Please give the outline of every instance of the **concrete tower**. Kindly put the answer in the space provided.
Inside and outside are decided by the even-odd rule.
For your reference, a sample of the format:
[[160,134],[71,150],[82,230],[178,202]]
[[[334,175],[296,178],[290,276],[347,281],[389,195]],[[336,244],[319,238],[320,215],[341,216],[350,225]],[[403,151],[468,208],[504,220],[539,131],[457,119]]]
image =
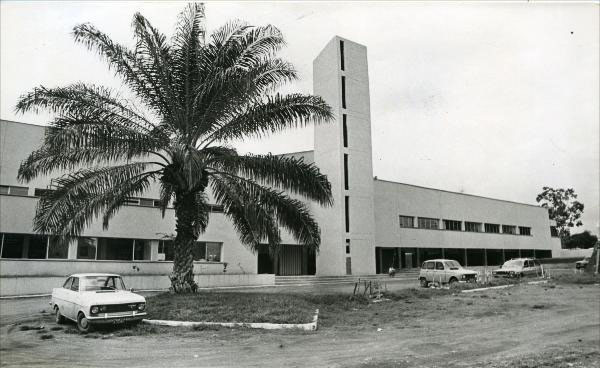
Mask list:
[[375,274],[373,187],[370,106],[367,55],[366,47],[336,36],[326,46],[313,62],[313,78],[314,94],[321,96],[332,107],[335,117],[332,123],[315,125],[314,152],[315,163],[330,180],[335,203],[331,208],[315,208],[315,214],[321,228],[322,243],[316,262],[317,275]]

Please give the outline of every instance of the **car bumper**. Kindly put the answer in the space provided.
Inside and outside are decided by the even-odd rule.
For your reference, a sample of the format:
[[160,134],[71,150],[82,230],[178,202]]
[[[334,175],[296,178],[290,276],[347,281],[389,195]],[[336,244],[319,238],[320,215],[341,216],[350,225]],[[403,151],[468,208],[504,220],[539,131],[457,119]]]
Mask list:
[[91,316],[87,317],[88,321],[94,324],[107,324],[122,323],[139,321],[143,319],[147,316],[147,312],[140,312],[136,313],[109,313],[100,314],[96,316]]

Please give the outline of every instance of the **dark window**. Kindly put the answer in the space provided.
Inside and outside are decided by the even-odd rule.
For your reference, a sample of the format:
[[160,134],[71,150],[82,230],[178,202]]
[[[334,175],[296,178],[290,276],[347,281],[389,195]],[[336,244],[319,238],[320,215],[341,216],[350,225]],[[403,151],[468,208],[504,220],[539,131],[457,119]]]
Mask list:
[[131,197],[129,198],[127,198],[124,202],[124,204],[129,205],[138,205],[140,204],[140,200],[139,198]]
[[345,196],[345,229],[347,233],[350,232],[350,228],[349,211],[349,197],[347,196]]
[[67,259],[68,257],[69,241],[62,240],[58,237],[54,236],[50,237],[48,253],[48,259]]
[[488,249],[486,250],[487,254],[487,265],[490,266],[498,266],[503,264],[504,262],[502,249]]
[[343,114],[343,147],[348,147],[348,143],[347,128],[347,115],[345,114]]
[[346,108],[346,80],[345,76],[342,76],[341,79],[341,84],[342,104],[342,108]]
[[223,213],[224,211],[224,206],[220,205],[211,205],[210,207],[210,211],[212,212],[219,213]]
[[463,230],[461,228],[461,221],[451,220],[443,220],[445,230],[459,231]]
[[550,250],[535,250],[535,254],[536,258],[542,258],[540,259],[548,258],[552,258],[552,251]]
[[70,289],[72,281],[73,281],[71,277],[69,277],[65,282],[62,287],[66,289]]
[[462,265],[464,265],[465,264],[464,259],[465,253],[465,249],[463,248],[445,248],[444,251],[444,258],[451,260],[454,260],[458,262]]
[[47,189],[35,188],[34,191],[34,196],[39,197],[50,194],[50,193],[54,191],[55,190]]
[[507,234],[516,234],[516,226],[508,225],[502,225],[502,233]]
[[345,190],[348,190],[349,188],[348,168],[348,154],[344,154],[344,186]]
[[346,239],[346,254],[350,254],[350,239]]
[[340,39],[340,58],[341,70],[343,71],[345,70],[344,59],[344,41],[341,41]]
[[487,224],[486,222],[485,227],[485,232],[488,233],[499,233],[500,231],[500,226],[497,224]]
[[483,249],[467,249],[467,261],[466,259],[467,266],[485,266],[485,250]]
[[159,243],[158,253],[160,254],[164,254],[164,261],[173,261],[174,259],[174,245],[173,241],[169,240],[161,240]]
[[193,249],[194,261],[199,261],[220,262],[221,258],[221,252],[222,244],[214,242],[196,242]]
[[27,196],[28,194],[28,187],[12,186],[7,186],[4,185],[0,186],[0,194],[10,195],[23,196]]
[[442,262],[436,262],[436,270],[444,270],[444,266]]
[[465,231],[470,232],[481,232],[481,223],[473,222],[465,222]]
[[440,248],[420,248],[420,259],[423,260],[439,259],[442,258],[442,249]]
[[439,229],[439,221],[438,219],[430,218],[419,217],[418,220],[418,227],[424,229]]
[[4,185],[0,185],[0,194],[8,195],[9,193],[9,187]]
[[23,248],[25,239],[25,235],[21,234],[3,234],[2,252],[1,257],[4,258],[23,258]]
[[519,226],[519,234],[521,235],[530,236],[531,234],[531,229],[532,228],[528,227]]
[[141,206],[154,207],[154,201],[153,199],[141,198],[139,200],[139,205]]
[[405,228],[413,228],[414,226],[414,217],[410,216],[404,216],[400,215],[399,217],[400,227]]
[[48,242],[48,237],[40,235],[32,235],[28,237],[29,242],[28,247],[27,258],[32,259],[46,259],[46,250]]
[[133,258],[133,239],[113,238],[98,238],[97,257],[96,259],[101,260],[126,260],[131,261]]
[[533,258],[534,256],[534,250],[532,249],[521,249],[521,253],[520,254],[521,258]]
[[434,269],[435,267],[435,262],[426,262],[426,269]]
[[134,248],[134,260],[150,260],[151,249],[151,245],[149,240],[145,240],[135,239]]
[[78,237],[77,259],[96,259],[96,251],[97,243],[96,239],[92,238],[80,237],[79,239]]
[[520,251],[517,249],[505,249],[504,252],[504,257],[505,261],[507,261],[513,259],[520,258]]
[[555,226],[551,226],[550,229],[551,237],[559,237],[558,231],[556,227]]
[[71,285],[71,290],[75,291],[79,291],[79,278],[75,277],[73,277],[73,283]]

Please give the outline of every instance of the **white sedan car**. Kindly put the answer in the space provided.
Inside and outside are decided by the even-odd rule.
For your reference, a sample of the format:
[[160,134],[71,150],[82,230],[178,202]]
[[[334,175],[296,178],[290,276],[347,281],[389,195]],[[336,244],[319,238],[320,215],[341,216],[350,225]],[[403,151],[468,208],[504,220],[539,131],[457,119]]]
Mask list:
[[63,323],[65,318],[75,321],[79,330],[83,332],[88,332],[93,324],[132,322],[138,322],[147,315],[145,297],[126,290],[122,277],[115,274],[85,273],[87,274],[74,274],[68,277],[61,288],[54,288],[50,304],[55,312],[56,323]]

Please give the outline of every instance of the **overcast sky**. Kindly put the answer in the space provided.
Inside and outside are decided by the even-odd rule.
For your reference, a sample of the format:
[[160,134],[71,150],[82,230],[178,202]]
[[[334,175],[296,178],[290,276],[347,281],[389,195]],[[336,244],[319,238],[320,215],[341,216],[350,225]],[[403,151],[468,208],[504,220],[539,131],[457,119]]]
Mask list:
[[[208,2],[206,8],[208,32],[235,17],[257,25],[271,24],[281,29],[289,44],[282,54],[297,67],[301,79],[287,90],[312,93],[312,60],[335,34],[368,46],[373,142],[374,175],[382,179],[533,204],[542,186],[573,187],[586,207],[583,218],[584,228],[599,233],[599,115],[599,7],[597,3],[369,2]],[[14,109],[18,96],[38,85],[53,87],[80,81],[92,82],[118,88],[120,84],[97,56],[74,43],[70,33],[75,24],[91,22],[119,42],[131,43],[131,22],[134,12],[139,11],[167,35],[172,34],[177,13],[185,6],[184,2],[33,2],[2,1],[1,9],[0,117],[5,119],[45,125],[49,116],[28,114],[16,116]],[[279,153],[312,149],[313,131],[307,128],[257,142],[246,142],[239,146],[240,151]]]

